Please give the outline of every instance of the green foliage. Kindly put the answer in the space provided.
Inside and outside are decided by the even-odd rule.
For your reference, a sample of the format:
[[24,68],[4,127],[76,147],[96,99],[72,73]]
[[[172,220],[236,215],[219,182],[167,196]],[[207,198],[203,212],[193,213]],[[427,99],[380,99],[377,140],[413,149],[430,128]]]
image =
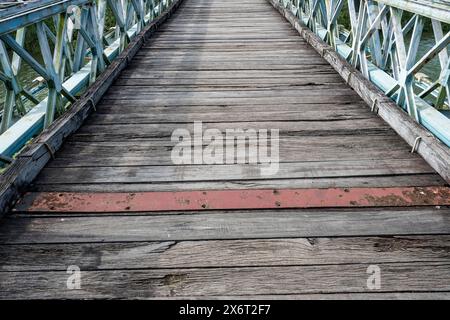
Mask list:
[[[34,56],[39,53],[39,49],[36,25],[31,25],[27,27],[26,28],[26,32],[25,41],[24,45],[26,50],[32,54]],[[55,28],[53,20],[53,18],[49,18],[45,20],[44,21],[44,22],[49,28],[54,34],[55,32]],[[51,40],[50,43],[51,45]]]
[[105,14],[105,30],[107,30],[110,28],[115,26],[116,24],[116,22],[112,11],[109,6],[107,6]]
[[338,24],[342,25],[343,26],[348,30],[349,30],[351,26],[350,23],[350,17],[349,13],[348,6],[347,2],[345,2],[342,9],[340,14],[338,18]]

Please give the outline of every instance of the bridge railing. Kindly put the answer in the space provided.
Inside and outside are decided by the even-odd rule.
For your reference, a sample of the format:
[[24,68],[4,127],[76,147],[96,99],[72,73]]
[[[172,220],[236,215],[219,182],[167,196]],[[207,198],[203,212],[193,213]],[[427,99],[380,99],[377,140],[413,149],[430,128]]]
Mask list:
[[281,4],[299,18],[301,22],[332,47],[367,78],[381,89],[411,116],[425,127],[448,146],[450,146],[450,92],[449,88],[450,68],[449,52],[450,36],[450,1],[444,0],[279,0]]
[[[171,4],[174,0],[38,0],[23,3],[0,10],[0,82],[4,83],[4,99],[0,114],[0,163],[6,163],[34,136],[47,127],[73,103],[77,98],[96,78],[127,45],[134,36],[146,25],[152,21]],[[29,86],[22,81],[20,75],[23,64],[27,64],[38,77],[37,85]]]

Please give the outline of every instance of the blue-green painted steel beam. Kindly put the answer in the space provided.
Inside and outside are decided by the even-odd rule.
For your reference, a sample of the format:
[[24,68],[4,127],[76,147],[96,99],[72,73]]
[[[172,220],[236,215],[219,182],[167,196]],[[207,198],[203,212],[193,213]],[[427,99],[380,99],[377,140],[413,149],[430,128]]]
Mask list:
[[[26,114],[0,135],[0,154],[10,158],[19,150],[34,136],[51,123],[53,116],[55,104],[74,100],[73,96],[85,89],[95,78],[96,74],[104,69],[106,64],[116,58],[123,49],[126,39],[132,39],[142,27],[156,17],[155,11],[161,12],[161,3],[155,6],[153,0],[148,0],[149,5],[138,6],[141,0],[130,6],[128,14],[141,19],[140,21],[134,18],[128,21],[133,21],[133,25],[129,29],[119,33],[118,37],[111,42],[106,40],[103,28],[99,26],[98,21],[105,21],[104,17],[98,16],[106,12],[104,5],[114,3],[121,26],[125,27],[123,12],[121,8],[121,0],[100,0],[100,13],[96,12],[97,6],[92,1],[43,1],[42,3],[55,5],[51,8],[36,8],[30,13],[19,12],[14,15],[20,22],[11,22],[15,19],[6,19],[2,16],[0,22],[10,30],[15,29],[9,25],[17,26],[32,23],[37,25],[39,41],[44,60],[44,67],[9,34],[1,32],[0,39],[21,59],[32,67],[46,82],[49,89],[49,96],[39,103]],[[65,26],[59,25],[56,35],[52,33],[42,20],[52,15],[65,13],[69,5],[83,4],[81,26],[83,30],[78,32],[77,47],[73,53],[69,46],[71,34],[75,31],[72,25],[72,30],[67,30]],[[74,68],[70,76],[65,76],[62,66],[64,59],[71,58],[71,54],[74,54],[73,62]],[[11,84],[12,78],[2,72],[0,79]],[[53,55],[48,45],[48,39],[56,45]],[[38,18],[34,11],[42,13]],[[91,59],[86,65],[85,61],[86,57]],[[136,8],[142,11],[135,15]],[[67,20],[68,24],[73,24],[71,20]],[[56,23],[62,20],[54,19]]]
[[26,2],[20,5],[3,10],[0,13],[0,34],[5,34],[10,33],[24,27],[53,16],[61,12],[65,12],[69,6],[80,6],[93,0],[43,0],[38,2]]

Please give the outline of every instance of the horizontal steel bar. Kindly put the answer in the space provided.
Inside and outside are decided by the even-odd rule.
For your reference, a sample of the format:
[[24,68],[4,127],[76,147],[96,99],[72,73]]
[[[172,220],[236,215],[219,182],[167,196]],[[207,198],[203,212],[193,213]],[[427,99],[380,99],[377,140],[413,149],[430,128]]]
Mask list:
[[44,1],[36,3],[35,2],[26,4],[9,12],[2,12],[0,19],[0,34],[6,34],[17,30],[21,28],[45,19],[59,13],[66,11],[68,7],[73,5],[77,6],[93,1],[91,0],[61,0],[57,1],[53,0],[44,0]]
[[442,0],[375,0],[379,3],[385,4],[394,7],[407,11],[418,14],[422,16],[441,21],[441,22],[450,23],[450,5],[448,1]]
[[59,193],[55,192],[27,193],[16,207],[15,211],[34,212],[85,212],[89,213],[108,212],[143,212],[166,211],[201,210],[261,209],[298,208],[358,207],[434,206],[441,205],[450,205],[450,187],[409,187],[397,188],[340,188],[318,189],[297,189],[233,190],[186,191],[168,192],[112,193]]

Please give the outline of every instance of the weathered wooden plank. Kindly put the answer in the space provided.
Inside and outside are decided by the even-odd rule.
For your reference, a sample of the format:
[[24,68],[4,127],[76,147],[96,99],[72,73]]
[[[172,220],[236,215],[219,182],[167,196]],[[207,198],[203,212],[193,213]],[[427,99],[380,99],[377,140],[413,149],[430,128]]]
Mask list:
[[[302,42],[305,40],[300,38],[295,38],[297,35],[294,29],[288,25],[280,24],[279,17],[269,17],[265,19],[260,19],[242,18],[237,16],[232,18],[228,17],[212,17],[208,20],[198,16],[185,17],[179,16],[175,20],[177,24],[168,25],[168,29],[157,33],[153,42],[166,41],[181,35],[180,40],[188,40],[191,38],[198,40],[208,40],[208,37],[212,37],[217,36],[221,37],[225,36],[229,37],[245,35],[257,39],[284,42],[295,42],[293,41]],[[265,38],[261,30],[268,32],[269,37]],[[188,25],[185,29],[180,29],[185,23]],[[192,24],[196,24],[194,27]]]
[[[294,104],[300,102],[310,104],[319,103],[317,104],[349,103],[360,102],[360,97],[353,95],[346,95],[345,94],[335,96],[331,95],[321,96],[304,96],[300,98],[298,97],[272,97],[274,96],[262,97],[258,96],[252,97],[224,97],[210,98],[208,97],[200,99],[198,98],[194,99],[187,95],[178,97],[173,97],[170,95],[152,98],[151,100],[147,97],[132,96],[126,97],[104,97],[102,101],[106,104],[111,103],[120,103],[128,108],[132,108],[137,105],[146,106],[186,106],[199,105],[203,106],[208,105],[224,106],[231,105],[237,105],[258,106],[266,104],[273,105],[278,104]],[[373,121],[377,121],[377,118],[373,118]]]
[[[131,123],[135,124],[164,123],[192,123],[195,121],[199,121],[211,123],[216,123],[225,121],[230,122],[283,121],[287,119],[291,121],[316,121],[319,116],[322,121],[362,119],[374,118],[369,110],[357,106],[353,107],[349,106],[336,107],[331,109],[325,105],[318,105],[313,109],[294,105],[280,106],[278,110],[264,107],[244,108],[239,106],[229,107],[223,107],[211,106],[203,107],[197,106],[196,108],[179,106],[175,109],[161,108],[156,107],[150,108],[142,108],[136,107],[124,114],[123,112],[123,106],[114,107],[104,104],[97,107],[97,112],[90,117],[87,124],[105,125],[124,124]],[[261,110],[253,110],[257,108]]]
[[0,243],[62,243],[151,241],[204,240],[309,237],[316,237],[390,235],[426,235],[450,233],[450,209],[429,207],[419,209],[385,208],[347,209],[287,210],[219,211],[204,212],[195,214],[170,214],[166,215],[154,213],[148,215],[104,216],[74,216],[35,218],[4,218],[5,222],[0,225]]
[[171,57],[181,59],[179,58],[196,59],[217,59],[222,58],[231,60],[232,59],[245,58],[249,61],[252,57],[259,58],[265,58],[268,60],[272,60],[277,58],[284,57],[291,59],[297,59],[300,57],[306,57],[308,58],[317,57],[317,52],[311,49],[309,50],[301,49],[303,50],[295,49],[279,49],[275,47],[268,50],[259,50],[252,52],[250,56],[249,53],[242,50],[230,48],[224,51],[210,50],[203,50],[200,56],[197,50],[189,49],[179,49],[175,50],[165,49],[155,49],[151,51],[140,51],[140,53],[136,55],[135,59],[143,60],[146,59],[154,59],[167,60]]
[[314,79],[314,74],[318,77],[325,77],[335,73],[333,69],[329,66],[310,66],[296,70],[279,70],[275,69],[265,70],[197,70],[193,71],[179,70],[154,70],[150,73],[138,68],[127,68],[121,73],[120,78],[132,78],[165,79],[179,78],[198,79],[239,79],[243,78],[248,79],[261,79],[274,78],[278,81],[283,81],[283,79],[296,79],[300,77],[309,77],[313,72],[312,79]]
[[283,62],[301,62],[306,60],[310,60],[313,62],[318,62],[321,58],[315,51],[309,52],[294,52],[299,50],[284,51],[278,50],[278,52],[268,51],[257,51],[249,55],[249,52],[237,51],[231,51],[221,52],[213,51],[205,53],[203,51],[201,55],[194,51],[184,51],[178,50],[169,55],[169,50],[158,50],[164,52],[148,52],[135,57],[130,66],[137,66],[140,62],[159,61],[162,63],[199,62],[217,62],[218,60],[223,61],[236,61],[236,59],[243,59],[240,61],[256,61],[254,62],[264,61],[264,63],[271,62],[281,56],[283,57]]
[[[287,113],[292,117],[297,113],[297,117],[304,114],[305,116],[319,112],[325,116],[334,112],[344,116],[349,114],[360,115],[367,115],[371,113],[360,103],[355,103],[337,104],[331,109],[328,104],[312,103],[301,103],[301,100],[297,103],[279,105],[273,104],[268,104],[254,105],[250,107],[247,105],[211,105],[163,106],[158,106],[132,105],[128,111],[130,113],[137,113],[149,118],[153,117],[158,118],[168,117],[170,116],[175,117],[179,114],[198,114],[199,117],[208,117],[209,112],[213,116],[218,113],[226,113],[227,116],[220,119],[215,119],[215,122],[233,122],[237,113],[243,116],[247,114],[252,114],[256,117],[266,114],[270,114],[275,118],[277,110],[280,114]],[[111,115],[122,115],[124,106],[121,104],[114,104],[109,101],[105,101],[97,104],[97,113],[92,115],[93,117],[99,114],[100,116]]]
[[[212,98],[234,98],[242,96],[243,98],[254,97],[264,97],[267,95],[275,96],[280,95],[284,97],[296,97],[307,92],[312,96],[320,96],[320,92],[324,90],[333,90],[333,93],[325,93],[321,96],[343,96],[352,95],[351,91],[338,85],[328,84],[319,84],[309,83],[302,86],[291,86],[271,88],[270,87],[256,88],[241,88],[213,87],[209,88],[204,86],[197,86],[171,87],[163,86],[154,89],[143,86],[114,86],[111,91],[105,98],[115,98],[113,97],[127,98],[139,95],[139,98],[147,98],[152,102],[152,98],[159,99],[169,96],[176,98],[188,95],[193,99]],[[259,95],[260,92],[264,94]]]
[[[398,138],[394,132],[388,130],[383,134],[371,136],[361,135],[344,135],[310,136],[312,137],[280,134],[278,139],[274,139],[273,142],[278,142],[280,147],[290,148],[294,148],[295,152],[301,152],[300,148],[308,149],[309,148],[330,148],[330,153],[333,147],[351,149],[355,148],[359,149],[368,148],[367,150],[381,150],[390,149],[389,145],[384,145],[378,142],[385,141],[392,144],[393,153],[405,148],[405,142]],[[150,150],[156,150],[164,148],[169,151],[176,143],[168,139],[162,138],[143,140],[133,144],[126,141],[78,141],[74,140],[68,141],[62,146],[61,151],[57,153],[58,157],[64,157],[66,149],[69,155],[80,152],[93,153],[97,150],[101,153],[97,156],[110,156],[104,153],[109,151],[113,148],[117,148],[118,153],[143,152]],[[198,145],[206,146],[208,143],[202,139],[201,143],[197,138],[193,137],[192,142]],[[224,141],[224,146],[232,143]],[[367,141],[375,141],[371,145]],[[410,157],[417,157],[417,155],[410,155]],[[72,147],[77,150],[72,152]]]
[[151,57],[145,56],[138,56],[130,65],[132,66],[147,65],[153,62],[177,64],[183,63],[187,64],[198,63],[211,63],[209,64],[224,62],[233,63],[231,62],[237,63],[236,58],[239,57],[239,62],[257,63],[274,65],[275,64],[284,64],[288,65],[292,64],[305,63],[320,65],[328,63],[314,52],[300,54],[283,54],[283,60],[278,55],[278,59],[274,56],[258,54],[250,56],[244,54],[243,52],[239,55],[228,55],[226,51],[224,54],[212,56],[208,54],[186,55],[160,55]]
[[[68,275],[65,271],[5,272],[0,272],[0,298],[40,298],[130,298],[192,296],[287,294],[336,293],[369,293],[374,291],[367,287],[367,264],[352,264],[348,265],[273,267],[233,268],[183,269],[91,271],[81,271],[81,289],[71,290],[67,288]],[[434,291],[449,291],[450,263],[404,263],[380,265],[382,281],[380,292],[405,291],[409,292]]]
[[312,238],[233,240],[140,242],[120,243],[53,244],[31,244],[0,246],[0,255],[2,259],[0,271],[21,271],[58,270],[65,271],[69,265],[78,265],[82,270],[178,268],[233,267],[258,266],[319,265],[328,264],[370,264],[404,262],[444,262],[450,259],[450,236],[438,236],[360,237],[356,238]]
[[[355,300],[450,300],[450,292],[442,291],[436,292],[372,292],[368,293],[346,293],[302,294],[278,295],[246,295],[224,296],[207,296],[208,300],[289,300],[350,300],[350,301]],[[155,301],[160,300],[189,300],[193,301],[200,300],[205,300],[205,296],[176,296],[172,297],[160,297],[146,298],[146,300],[151,300]]]
[[187,182],[180,183],[180,181],[174,182],[129,183],[125,184],[121,183],[98,183],[68,182],[64,184],[52,184],[37,180],[30,190],[41,192],[103,192],[107,190],[111,192],[164,191],[196,190],[243,189],[280,188],[311,188],[346,187],[374,187],[433,186],[442,186],[448,184],[438,175],[435,173],[431,174],[421,174],[377,176],[318,178],[257,180],[241,180]]
[[[153,44],[149,45],[148,49],[165,49],[169,50],[188,49],[194,49],[201,50],[205,49],[212,50],[235,50],[238,48],[252,52],[260,50],[269,50],[273,48],[282,49],[280,48],[289,49],[294,49],[295,47],[288,43],[275,43],[275,45],[267,42],[257,43],[238,42],[236,41],[232,42],[230,41],[226,43],[208,42],[210,43],[188,42],[180,42],[176,43],[168,42],[160,42]],[[301,42],[297,43],[299,50],[303,47]]]
[[250,36],[244,37],[240,37],[232,38],[234,37],[225,38],[215,37],[211,37],[207,39],[199,37],[193,37],[192,40],[190,36],[175,39],[166,38],[154,39],[153,42],[158,42],[159,44],[168,43],[174,44],[179,43],[189,43],[187,42],[196,43],[201,43],[199,44],[208,43],[222,44],[224,45],[229,42],[231,45],[245,43],[249,44],[260,43],[270,44],[276,46],[277,43],[284,44],[293,44],[293,46],[303,43],[296,35],[284,38],[274,37],[263,38],[265,37],[254,37]]
[[247,69],[256,69],[283,66],[292,69],[300,68],[298,64],[319,65],[325,65],[328,63],[319,57],[295,57],[291,58],[287,57],[282,60],[268,59],[264,57],[239,58],[238,62],[236,57],[230,57],[226,58],[222,57],[210,57],[206,58],[192,57],[193,58],[179,56],[167,58],[162,57],[156,58],[149,58],[145,57],[141,59],[137,59],[130,64],[130,68],[151,68],[157,70],[163,68],[172,68],[177,67],[182,70],[183,67],[190,68],[198,67],[202,69],[221,69],[222,64],[230,68],[243,68],[243,65],[247,64]]
[[[267,90],[295,88],[301,86],[317,86],[334,84],[338,84],[342,82],[341,78],[335,75],[322,74],[320,77],[302,78],[291,79],[287,78],[242,78],[228,79],[224,78],[220,79],[218,78],[200,79],[191,77],[183,78],[174,78],[166,77],[163,79],[154,77],[122,77],[114,82],[114,89],[120,89],[121,86],[139,86],[143,89],[145,88],[157,91],[160,89],[168,89],[168,88],[181,90],[189,88],[204,87],[211,90],[218,87],[222,90],[241,88],[239,90],[248,90],[251,88],[263,88]],[[366,110],[363,106],[361,109]]]
[[177,32],[173,33],[159,33],[155,35],[154,40],[155,42],[160,40],[165,41],[169,41],[173,42],[190,40],[188,41],[221,41],[230,40],[234,41],[245,40],[256,41],[254,40],[270,41],[270,40],[283,42],[287,40],[293,40],[298,41],[298,35],[294,33],[288,33],[284,31],[270,31],[263,34],[256,34],[253,32],[243,32],[231,34],[229,33],[211,33],[197,34],[189,33],[181,34]]
[[209,38],[199,37],[183,37],[171,39],[163,38],[153,40],[152,43],[164,44],[191,43],[195,43],[199,44],[208,43],[220,44],[224,46],[228,43],[231,45],[246,43],[250,44],[255,43],[269,44],[275,46],[278,44],[288,44],[294,47],[294,46],[304,44],[304,41],[298,38],[298,36],[293,36],[284,38],[272,37],[267,38],[255,36],[240,37],[232,38],[234,37],[223,38],[212,35],[210,35]]
[[64,184],[69,182],[74,183],[144,183],[184,181],[188,182],[199,181],[251,180],[307,178],[354,176],[371,176],[401,174],[412,174],[435,173],[422,159],[409,159],[369,160],[364,159],[357,161],[320,161],[306,162],[280,163],[278,172],[272,176],[261,175],[261,168],[267,167],[267,164],[199,165],[148,166],[135,166],[131,163],[124,166],[111,167],[106,165],[101,167],[78,167],[56,168],[46,167],[39,175],[40,183]]
[[[236,122],[202,123],[203,130],[212,129],[217,129],[224,133],[226,129],[260,130],[262,129],[271,130],[279,130],[282,135],[288,132],[293,135],[317,135],[368,134],[373,133],[384,134],[391,131],[383,122],[378,119],[368,118],[364,119],[348,119],[325,121],[302,121],[296,122],[292,121],[266,122]],[[113,124],[109,125],[91,124],[83,126],[73,137],[80,137],[83,135],[108,137],[108,139],[114,139],[118,140],[142,138],[156,138],[171,137],[174,130],[181,128],[186,129],[193,133],[193,123],[157,123],[153,124],[147,124],[139,126],[139,131],[136,124]]]
[[201,13],[194,15],[189,15],[187,14],[183,16],[176,15],[176,21],[182,24],[183,22],[187,21],[191,23],[199,21],[208,23],[213,24],[218,24],[224,21],[232,22],[231,21],[237,22],[241,22],[245,19],[245,23],[258,22],[264,22],[268,24],[273,24],[280,21],[272,12],[264,11],[263,13],[268,15],[265,17],[253,17],[247,14],[240,14],[236,12],[231,14],[228,12],[227,16],[219,15],[213,16],[210,14],[201,14]]
[[[196,70],[271,70],[275,69],[284,70],[285,68],[296,69],[303,69],[299,64],[292,62],[289,64],[278,62],[267,63],[263,64],[261,59],[261,62],[256,61],[252,62],[243,62],[239,61],[235,62],[234,61],[224,62],[217,62],[182,64],[184,63],[174,64],[162,64],[151,60],[147,63],[142,63],[138,68],[144,67],[149,68],[156,70],[171,70],[175,71],[179,70],[183,71]],[[310,61],[304,61],[303,63],[313,66],[317,66],[326,65],[326,62],[321,61],[317,61],[313,63]],[[343,88],[347,88],[344,85]]]
[[[162,154],[151,154],[151,151],[147,154],[120,155],[115,153],[115,150],[109,150],[107,154],[117,154],[110,156],[105,156],[87,155],[82,153],[77,155],[71,156],[59,157],[48,164],[47,168],[74,168],[97,167],[107,167],[146,166],[167,166],[174,165],[169,151]],[[296,167],[295,162],[306,161],[347,161],[358,156],[358,152],[354,152],[352,156],[348,155],[348,149],[341,158],[335,154],[333,158],[329,155],[323,156],[319,154],[311,155],[308,157],[304,157],[293,154],[289,154],[280,158],[280,162],[287,166],[292,163]],[[407,151],[401,153],[385,152],[374,153],[373,157],[368,157],[363,152],[359,159],[364,160],[370,160],[375,158],[384,159],[388,156],[392,159],[400,160],[404,159],[405,166],[410,164],[405,155]],[[247,159],[243,156],[236,156],[235,161],[243,162]],[[400,172],[392,171],[391,174],[403,174]],[[81,183],[77,179],[74,183]]]
[[[351,136],[328,136],[313,139],[306,137],[287,137],[279,140],[279,158],[280,162],[337,161],[348,161],[356,158],[360,160],[382,159],[402,159],[421,158],[417,155],[411,155],[407,145],[394,136],[376,136],[359,138]],[[105,142],[91,143],[75,142],[66,144],[61,151],[56,154],[56,158],[49,163],[46,167],[67,167],[112,166],[141,165],[145,166],[156,165],[172,165],[171,152],[174,142],[163,140],[158,143],[157,141],[147,142],[131,145],[127,142],[118,144]],[[234,158],[240,161],[245,161],[244,156],[240,154]],[[391,147],[387,147],[382,142],[389,142]],[[336,140],[340,140],[340,144],[336,144]]]
[[[213,31],[221,33],[225,33],[226,32],[231,33],[242,30],[251,31],[273,31],[273,27],[272,23],[268,23],[268,20],[256,20],[254,19],[250,21],[241,20],[203,21],[192,22],[192,20],[184,19],[182,24],[177,24],[169,23],[159,30],[162,32],[178,32],[182,33],[193,32],[198,32],[200,33],[208,31]],[[281,24],[277,24],[278,30],[285,30],[289,32],[293,30],[290,25]],[[182,20],[182,16],[176,17],[178,23],[178,19]],[[299,39],[300,42],[305,40]]]
[[[279,140],[280,162],[317,161],[337,161],[357,159],[402,159],[419,158],[419,155],[411,155],[409,147],[392,134],[382,136],[338,136],[314,137],[285,137]],[[133,145],[127,142],[115,143],[104,142],[92,143],[74,142],[66,143],[56,155],[56,159],[49,163],[47,167],[65,167],[107,165],[111,166],[131,164],[136,165],[172,165],[171,150],[175,143],[167,140],[162,139],[159,143],[155,141],[147,141]],[[241,156],[234,159],[245,160]],[[388,141],[391,147],[385,146]],[[231,142],[225,144],[231,145]]]

